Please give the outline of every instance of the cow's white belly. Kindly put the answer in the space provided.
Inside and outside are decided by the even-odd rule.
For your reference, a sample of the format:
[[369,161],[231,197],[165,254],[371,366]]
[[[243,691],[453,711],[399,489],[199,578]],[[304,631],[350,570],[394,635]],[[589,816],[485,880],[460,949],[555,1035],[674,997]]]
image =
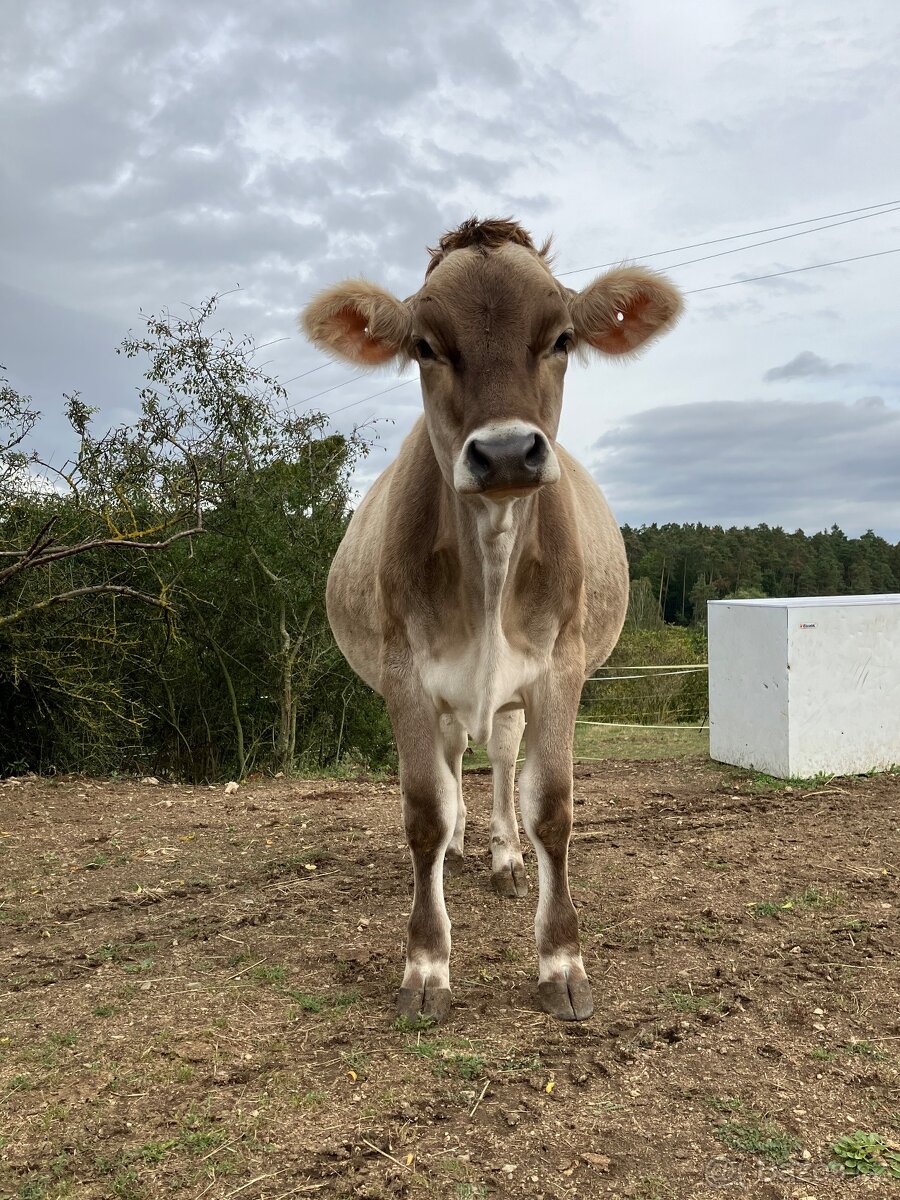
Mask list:
[[524,707],[524,695],[544,667],[542,656],[514,649],[504,636],[492,630],[481,638],[473,640],[450,655],[439,658],[430,657],[421,663],[420,672],[424,688],[439,713],[452,715],[467,731],[474,742],[484,745],[491,736],[494,715],[500,710]]

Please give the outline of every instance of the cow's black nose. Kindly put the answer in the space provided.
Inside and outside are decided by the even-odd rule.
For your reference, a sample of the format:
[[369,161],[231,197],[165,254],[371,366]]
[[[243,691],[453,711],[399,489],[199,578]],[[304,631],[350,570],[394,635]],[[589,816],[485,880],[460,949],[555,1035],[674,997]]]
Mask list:
[[538,430],[521,434],[500,434],[495,437],[472,438],[466,449],[465,462],[472,476],[482,491],[534,486],[541,482],[541,474],[549,456],[549,447],[546,439]]

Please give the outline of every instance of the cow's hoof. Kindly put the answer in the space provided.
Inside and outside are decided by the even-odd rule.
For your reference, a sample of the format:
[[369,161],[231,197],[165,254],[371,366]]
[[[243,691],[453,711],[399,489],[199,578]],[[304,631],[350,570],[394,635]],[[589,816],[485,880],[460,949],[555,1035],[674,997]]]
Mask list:
[[434,1025],[442,1023],[448,1017],[451,1001],[451,989],[426,985],[421,988],[413,988],[401,987],[399,990],[396,1009],[397,1017],[413,1025]]
[[591,988],[589,982],[585,977],[541,982],[538,986],[538,996],[543,1010],[556,1019],[570,1021],[579,1021],[588,1019],[593,1013],[593,1001]]
[[494,889],[501,897],[510,898],[520,898],[526,896],[528,892],[528,882],[523,863],[507,864],[492,873],[491,878]]
[[458,875],[463,873],[465,869],[465,858],[464,853],[454,848],[448,848],[445,854],[444,863],[444,869],[447,874],[454,875]]

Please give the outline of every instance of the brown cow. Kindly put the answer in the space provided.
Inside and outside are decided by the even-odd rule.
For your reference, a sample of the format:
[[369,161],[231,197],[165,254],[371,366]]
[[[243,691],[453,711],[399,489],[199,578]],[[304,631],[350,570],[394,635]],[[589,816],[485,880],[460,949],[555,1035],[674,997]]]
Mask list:
[[303,327],[315,345],[360,367],[414,359],[419,365],[425,413],[355,512],[330,572],[327,595],[329,618],[339,646],[359,676],[385,697],[399,752],[404,821],[415,875],[399,1015],[442,1020],[449,1009],[450,924],[443,896],[443,867],[462,857],[466,813],[460,767],[468,739],[486,744],[495,779],[491,837],[493,883],[502,896],[523,896],[527,887],[514,806],[515,761],[527,718],[527,753],[519,784],[522,819],[537,856],[539,895],[535,925],[539,964],[538,994],[544,1010],[560,1019],[586,1019],[594,1009],[566,874],[572,820],[572,745],[583,679],[608,657],[618,638],[627,604],[628,570],[620,529],[589,473],[556,443],[567,362],[571,352],[595,350],[612,357],[630,353],[673,324],[682,306],[678,293],[664,278],[637,266],[610,271],[576,294],[559,283],[527,232],[513,222],[471,220],[443,238],[431,258],[422,289],[404,302],[363,279],[343,282],[318,294],[302,314]]

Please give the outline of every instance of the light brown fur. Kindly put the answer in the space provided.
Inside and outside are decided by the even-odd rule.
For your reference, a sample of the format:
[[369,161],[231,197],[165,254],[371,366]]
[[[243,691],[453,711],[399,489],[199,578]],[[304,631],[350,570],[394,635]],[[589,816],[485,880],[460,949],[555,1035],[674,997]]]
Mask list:
[[618,638],[627,605],[628,569],[619,528],[591,476],[556,443],[567,357],[573,348],[626,356],[674,323],[681,299],[664,278],[642,268],[621,267],[574,294],[552,276],[546,253],[513,221],[471,222],[440,239],[421,290],[404,303],[362,280],[337,285],[316,297],[302,315],[304,328],[317,345],[365,367],[408,356],[419,361],[426,412],[354,515],[328,578],[328,614],[339,646],[359,674],[385,697],[398,743],[404,814],[416,881],[399,1012],[441,1018],[449,1005],[449,923],[443,901],[441,866],[462,857],[465,814],[458,768],[468,732],[487,743],[496,778],[492,838],[494,884],[503,895],[523,895],[526,883],[512,801],[514,763],[524,714],[528,721],[526,763],[520,782],[523,821],[537,851],[540,887],[536,932],[540,962],[539,996],[545,1009],[564,1020],[586,1018],[592,1008],[567,881],[567,850],[572,820],[572,741],[582,682],[609,654]]

